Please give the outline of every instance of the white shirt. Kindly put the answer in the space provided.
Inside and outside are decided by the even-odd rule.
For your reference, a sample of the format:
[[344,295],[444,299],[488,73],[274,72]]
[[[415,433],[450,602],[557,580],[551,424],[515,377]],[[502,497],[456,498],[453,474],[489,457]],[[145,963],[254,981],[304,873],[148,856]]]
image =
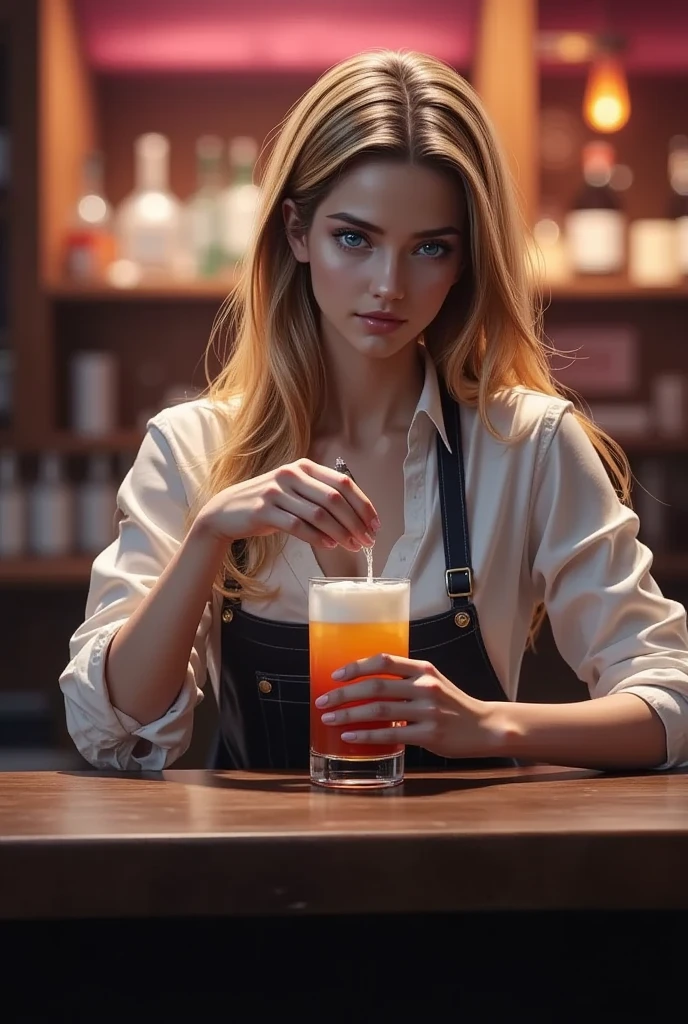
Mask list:
[[[508,699],[516,699],[520,669],[534,605],[544,599],[558,650],[595,698],[623,690],[638,694],[656,710],[666,729],[668,758],[664,768],[688,764],[688,637],[684,607],[662,595],[650,572],[652,553],[637,540],[638,516],[619,502],[601,462],[566,401],[516,387],[501,393],[488,404],[491,421],[501,436],[521,438],[508,445],[492,437],[474,408],[461,406],[468,517],[474,575],[474,599],[487,652]],[[135,462],[118,492],[119,536],[93,563],[85,620],[70,640],[70,661],[60,678],[69,731],[82,755],[95,767],[159,770],[172,764],[190,744],[194,712],[207,677],[218,695],[221,595],[213,595],[202,614],[181,692],[161,719],[143,726],[111,705],[104,676],[104,654],[113,635],[149,592],[183,540],[185,515],[206,475],[214,450],[222,443],[226,422],[207,399],[200,399],[162,411],[151,420]],[[436,430],[449,449],[435,368],[427,356],[425,384],[408,433],[408,452],[404,465],[405,534],[394,545],[382,575],[411,578],[411,618],[428,616],[448,610],[438,484]],[[262,576],[280,591],[272,600],[244,601],[243,608],[255,615],[286,621],[307,622],[307,578],[322,575],[310,546],[290,536],[283,551]],[[143,757],[132,754],[139,739],[149,740],[152,749]],[[551,679],[552,699],[557,701],[557,679]]]

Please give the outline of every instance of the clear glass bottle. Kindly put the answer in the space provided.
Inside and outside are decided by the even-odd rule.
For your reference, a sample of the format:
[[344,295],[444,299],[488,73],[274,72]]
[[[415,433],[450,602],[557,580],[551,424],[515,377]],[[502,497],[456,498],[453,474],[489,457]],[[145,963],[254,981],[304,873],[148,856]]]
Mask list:
[[668,172],[671,189],[671,197],[669,215],[674,222],[677,242],[677,249],[679,268],[682,275],[688,276],[688,135],[673,136],[669,143]]
[[255,139],[243,136],[234,138],[229,145],[230,182],[222,192],[221,199],[223,248],[228,262],[233,263],[241,259],[245,254],[253,231],[260,194],[260,190],[253,180],[255,165],[258,154],[258,145]]
[[73,280],[88,281],[101,280],[109,264],[115,259],[116,251],[113,229],[112,208],[104,193],[103,174],[103,158],[100,152],[92,152],[85,157],[82,173],[82,186],[65,235],[65,270],[67,277]]
[[26,542],[26,497],[24,488],[20,480],[18,458],[13,451],[0,452],[0,558],[20,557],[25,552]]
[[3,343],[4,339],[0,338],[0,429],[6,429],[11,426],[13,409],[14,352]]
[[124,199],[117,212],[117,221],[120,256],[139,268],[142,279],[175,276],[179,273],[182,256],[181,235],[182,205],[169,189],[169,140],[159,133],[148,133],[137,138],[135,144],[135,186],[133,192]]
[[569,280],[571,271],[568,250],[566,245],[562,228],[562,213],[552,204],[545,204],[533,228],[532,238],[528,240],[530,257],[529,267],[537,284],[560,282]]
[[36,556],[48,557],[69,554],[72,548],[73,526],[73,498],[71,488],[65,478],[61,457],[54,453],[46,453],[40,458],[37,477],[29,489],[28,500],[29,548]]
[[586,144],[582,150],[583,172],[583,184],[565,219],[566,241],[572,268],[576,272],[583,274],[608,274],[621,272],[625,264],[626,234],[626,219],[617,194],[610,186],[615,162],[615,153],[612,145],[604,141],[594,141]]
[[76,497],[76,522],[77,546],[80,551],[90,554],[96,554],[104,550],[114,540],[114,516],[116,508],[116,486],[112,475],[110,461],[107,455],[100,454],[89,457],[86,479],[78,486]]
[[220,213],[220,197],[222,193],[222,168],[223,142],[218,136],[203,135],[196,142],[197,189],[187,202],[185,210],[185,247],[188,251],[193,274],[201,278],[213,277],[220,271],[225,261],[222,240],[222,231]]
[[102,350],[86,350],[73,352],[70,363],[70,426],[78,434],[95,437],[106,435],[116,429],[118,424],[118,395],[119,387],[117,355],[113,352]]

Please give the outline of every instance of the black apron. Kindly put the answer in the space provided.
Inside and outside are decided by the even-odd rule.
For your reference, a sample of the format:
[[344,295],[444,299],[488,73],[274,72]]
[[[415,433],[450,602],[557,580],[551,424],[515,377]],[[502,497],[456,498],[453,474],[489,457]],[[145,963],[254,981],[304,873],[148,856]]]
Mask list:
[[[212,765],[219,769],[264,770],[309,768],[309,665],[308,624],[275,621],[244,612],[237,600],[225,598],[221,612],[220,729]],[[444,420],[454,453],[450,453],[437,433],[440,498],[446,567],[444,582],[452,607],[444,613],[410,622],[410,657],[429,661],[446,677],[471,696],[484,701],[507,700],[491,664],[482,639],[476,608],[471,600],[473,591],[459,407],[440,382]],[[500,759],[452,760],[437,756],[418,747],[407,746],[405,761],[406,768],[437,768],[514,764]]]

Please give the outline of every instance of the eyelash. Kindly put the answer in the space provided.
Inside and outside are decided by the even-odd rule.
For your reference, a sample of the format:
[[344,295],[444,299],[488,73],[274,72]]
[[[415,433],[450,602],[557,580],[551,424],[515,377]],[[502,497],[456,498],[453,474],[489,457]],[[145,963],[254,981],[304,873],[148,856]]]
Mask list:
[[[341,239],[346,236],[351,236],[362,239],[370,244],[368,238],[360,232],[342,228],[334,232],[333,235],[335,242],[340,249],[347,252],[355,252],[361,247],[344,245]],[[437,260],[448,256],[454,249],[446,243],[432,240],[421,244],[419,248],[429,245],[434,245],[439,247],[442,251],[432,256],[428,256],[429,259]]]

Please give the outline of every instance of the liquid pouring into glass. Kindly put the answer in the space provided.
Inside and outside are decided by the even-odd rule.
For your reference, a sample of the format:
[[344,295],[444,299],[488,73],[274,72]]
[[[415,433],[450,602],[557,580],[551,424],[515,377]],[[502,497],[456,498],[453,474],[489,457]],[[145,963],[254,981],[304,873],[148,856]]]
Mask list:
[[[373,546],[368,547],[363,547],[367,564],[367,582],[372,584],[373,576]],[[335,470],[346,475],[355,483],[356,481],[344,460],[338,456],[335,461]]]

